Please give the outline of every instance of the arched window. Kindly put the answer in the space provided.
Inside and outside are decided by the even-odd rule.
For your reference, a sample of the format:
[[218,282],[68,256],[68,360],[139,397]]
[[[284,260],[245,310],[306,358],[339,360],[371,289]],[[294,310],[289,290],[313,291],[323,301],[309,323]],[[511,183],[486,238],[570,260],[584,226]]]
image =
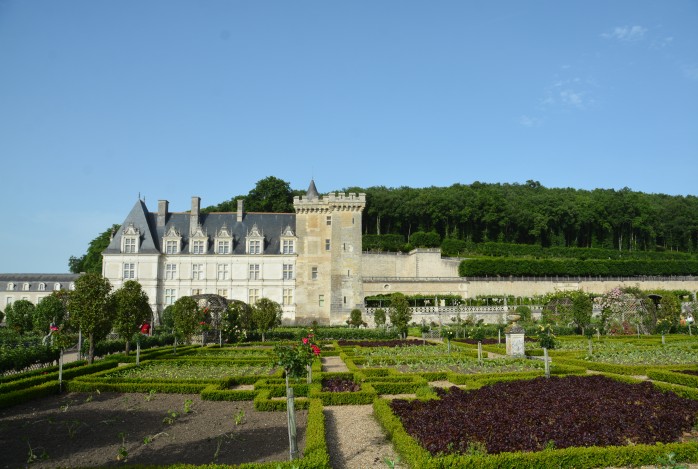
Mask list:
[[26,282],[23,285],[23,291],[29,291],[30,289],[30,283]]
[[57,283],[54,284],[54,291],[57,291],[61,289],[61,284],[57,282]]
[[13,282],[9,282],[7,285],[7,290],[10,291],[14,291],[15,289],[15,284]]
[[46,287],[46,284],[44,283],[39,283],[38,288],[39,291],[45,291]]

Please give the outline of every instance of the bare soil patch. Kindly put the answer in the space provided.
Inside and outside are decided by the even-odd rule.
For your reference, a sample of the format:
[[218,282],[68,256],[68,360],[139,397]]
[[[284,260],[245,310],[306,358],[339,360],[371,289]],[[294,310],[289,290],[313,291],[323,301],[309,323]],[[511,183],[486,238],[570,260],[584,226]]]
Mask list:
[[[204,401],[196,394],[170,394],[68,393],[0,410],[0,447],[2,451],[0,468],[33,468],[114,466],[124,464],[166,464],[183,463],[200,465],[210,463],[229,464],[288,460],[288,433],[285,412],[257,412],[251,402],[224,402]],[[307,411],[296,411],[299,451],[304,449]],[[186,402],[190,400],[188,412],[184,411]]]

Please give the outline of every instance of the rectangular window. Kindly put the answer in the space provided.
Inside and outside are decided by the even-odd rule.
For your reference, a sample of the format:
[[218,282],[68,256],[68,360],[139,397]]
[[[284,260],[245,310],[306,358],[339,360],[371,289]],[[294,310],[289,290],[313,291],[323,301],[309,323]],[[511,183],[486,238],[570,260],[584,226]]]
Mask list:
[[190,294],[195,295],[200,295],[202,293],[201,289],[192,289],[192,293]]
[[229,266],[226,264],[218,264],[217,267],[217,279],[220,280],[228,280],[229,276]]
[[346,306],[347,300],[346,296],[345,295],[343,298],[343,302]]
[[201,240],[195,240],[194,242],[193,240],[192,253],[195,254],[204,254],[205,246],[205,241]]
[[332,219],[331,216],[327,216],[326,219],[326,225],[328,226],[332,225],[331,224]]
[[227,298],[228,296],[228,290],[226,289],[218,289],[217,292],[218,295],[222,297]]
[[170,305],[174,304],[176,297],[176,290],[174,289],[165,289],[165,303],[166,305]]
[[136,239],[134,238],[125,238],[124,241],[124,252],[127,253],[135,253],[136,251]]
[[259,240],[252,240],[250,241],[249,242],[249,254],[260,254],[261,252],[261,241]]
[[318,300],[318,305],[321,307],[325,306],[324,305],[324,294],[320,294]]
[[331,242],[330,244],[330,239],[326,239],[325,242],[325,250],[328,251],[330,250]]
[[230,241],[219,241],[218,244],[217,253],[220,254],[229,254],[230,252]]
[[252,280],[259,280],[260,278],[260,265],[258,264],[250,264],[249,267],[249,279]]
[[165,279],[168,280],[172,280],[176,279],[177,275],[177,265],[175,264],[166,264],[165,269]]
[[13,297],[6,297],[6,305],[11,305],[13,301]]
[[135,278],[135,264],[131,263],[124,263],[123,266],[123,278],[126,279],[131,279]]
[[283,240],[283,254],[293,254],[294,252],[294,241],[292,240]]
[[317,280],[318,278],[318,267],[312,267],[311,270],[311,279],[313,280]]
[[174,240],[169,240],[167,241],[166,242],[166,254],[176,254],[178,251],[178,241]]
[[204,279],[204,275],[203,264],[192,264],[192,279],[197,280],[202,280]]
[[248,292],[248,304],[250,305],[254,305],[259,299],[259,289],[249,289]]
[[283,264],[283,280],[292,280],[293,278],[293,264]]
[[288,288],[290,289],[283,289],[283,297],[282,302],[283,300],[283,305],[288,306],[293,304],[293,289]]

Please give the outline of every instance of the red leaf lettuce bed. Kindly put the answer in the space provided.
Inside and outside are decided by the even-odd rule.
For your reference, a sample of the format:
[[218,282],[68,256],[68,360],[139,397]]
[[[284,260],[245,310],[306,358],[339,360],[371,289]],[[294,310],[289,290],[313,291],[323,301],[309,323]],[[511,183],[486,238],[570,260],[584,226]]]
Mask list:
[[698,402],[659,391],[649,382],[634,384],[623,383],[601,376],[567,376],[498,383],[471,391],[464,391],[456,387],[445,390],[436,389],[441,399],[425,401],[394,400],[391,404],[392,410],[401,420],[407,432],[432,454],[467,453],[484,446],[489,454],[514,451],[538,451],[548,447],[563,448],[567,447],[665,443],[678,441],[684,431],[689,431],[698,418]]
[[394,340],[366,341],[357,341],[339,340],[337,345],[345,347],[347,346],[374,347],[396,347],[411,346],[436,345],[436,344],[416,339],[403,340],[399,340]]
[[352,380],[338,377],[328,378],[323,379],[322,384],[322,391],[329,392],[355,392],[360,391],[361,387],[360,385]]

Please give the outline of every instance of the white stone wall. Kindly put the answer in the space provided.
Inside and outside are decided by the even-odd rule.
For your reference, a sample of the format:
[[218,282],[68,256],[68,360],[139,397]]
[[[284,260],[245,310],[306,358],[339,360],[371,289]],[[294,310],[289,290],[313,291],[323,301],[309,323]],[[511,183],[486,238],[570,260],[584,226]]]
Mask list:
[[415,278],[458,277],[458,271],[459,259],[443,258],[439,249],[416,249],[408,253],[363,253],[363,278],[382,277]]

